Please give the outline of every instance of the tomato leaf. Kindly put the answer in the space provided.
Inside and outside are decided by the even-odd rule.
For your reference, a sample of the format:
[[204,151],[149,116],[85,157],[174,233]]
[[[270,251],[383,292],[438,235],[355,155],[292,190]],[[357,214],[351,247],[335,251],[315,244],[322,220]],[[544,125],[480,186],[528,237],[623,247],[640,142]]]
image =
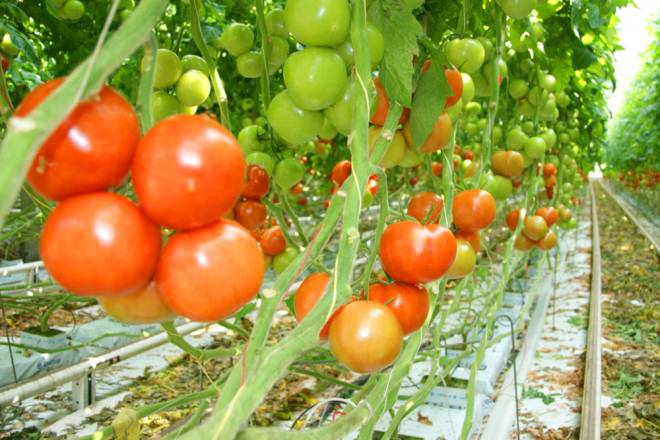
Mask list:
[[413,100],[410,119],[410,128],[414,145],[418,148],[424,142],[432,130],[443,110],[445,100],[452,93],[444,72],[444,66],[448,64],[443,51],[437,47],[431,46],[429,50],[432,62],[429,70],[420,76]]
[[413,88],[412,80],[413,72],[413,57],[419,54],[418,37],[422,32],[422,27],[412,12],[411,7],[398,0],[376,0],[371,3],[368,11],[369,21],[377,27],[383,34],[385,43],[384,57],[380,66],[380,76],[389,99],[397,102],[406,107],[410,107]]

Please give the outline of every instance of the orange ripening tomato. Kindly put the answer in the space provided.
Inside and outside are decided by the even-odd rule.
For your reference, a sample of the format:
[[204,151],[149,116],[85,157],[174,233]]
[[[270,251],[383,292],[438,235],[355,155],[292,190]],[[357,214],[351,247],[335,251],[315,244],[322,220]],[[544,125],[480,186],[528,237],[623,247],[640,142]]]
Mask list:
[[132,167],[132,179],[136,194],[147,215],[161,225],[175,229],[187,229],[207,225],[218,220],[232,208],[242,193],[246,164],[238,142],[226,128],[205,115],[176,115],[162,120],[149,130],[137,147]]
[[329,340],[331,353],[345,366],[351,370],[360,373],[370,373],[378,371],[390,365],[397,358],[403,344],[403,331],[393,312],[387,307],[380,303],[373,301],[355,301],[345,306],[341,313],[335,318],[330,327]]
[[414,195],[410,200],[407,209],[407,215],[412,217],[423,223],[438,223],[442,215],[442,211],[444,204],[443,199],[438,195],[432,192],[421,192]]
[[516,177],[521,175],[524,169],[524,158],[518,151],[496,151],[491,158],[491,163],[493,171],[497,174],[508,177]]
[[244,227],[231,220],[221,220],[205,227],[176,232],[167,242],[163,249],[156,273],[155,281],[161,297],[170,308],[179,315],[198,322],[213,322],[229,317],[255,298],[261,284],[264,273],[264,257],[257,242]]
[[526,237],[532,241],[536,242],[542,239],[546,235],[548,231],[548,227],[546,222],[544,218],[540,216],[536,215],[534,216],[529,216],[524,219],[524,227],[522,232]]
[[440,278],[452,264],[456,254],[456,240],[451,231],[437,224],[422,225],[414,221],[401,221],[390,225],[385,229],[381,238],[380,249],[380,258],[384,271],[395,280],[411,284],[426,283]]
[[101,192],[74,196],[61,201],[51,213],[43,228],[40,241],[40,254],[49,273],[63,288],[77,295],[88,296],[98,296],[128,293],[144,287],[149,283],[156,268],[161,247],[161,230],[139,208],[126,198],[114,193]]
[[536,211],[535,215],[540,216],[544,218],[548,227],[549,227],[556,223],[559,217],[559,212],[553,207],[542,207]]
[[252,200],[247,200],[236,204],[234,208],[234,216],[236,221],[248,230],[254,230],[265,224],[267,214],[267,210],[264,204],[258,201]]
[[[299,322],[303,320],[315,306],[327,287],[330,280],[329,274],[319,272],[310,275],[302,282],[294,299],[294,311],[296,319]],[[324,326],[321,330],[319,336],[320,340],[327,340],[330,329],[330,325],[343,309],[346,305],[340,305],[328,319]]]
[[453,202],[452,211],[454,222],[458,229],[470,232],[488,227],[495,218],[496,210],[496,204],[495,200],[491,194],[483,190],[477,189],[463,191],[456,195]]
[[557,240],[557,236],[554,231],[549,230],[547,233],[540,241],[536,243],[536,245],[539,249],[544,250],[549,250],[556,246]]
[[141,324],[158,323],[168,321],[175,319],[176,314],[165,305],[158,293],[155,285],[152,281],[148,286],[126,294],[120,295],[102,296],[97,298],[100,306],[110,316],[118,321],[129,324]]
[[474,249],[470,243],[465,240],[457,239],[457,250],[455,259],[445,275],[449,279],[457,279],[465,277],[473,271],[476,264],[477,255]]
[[[106,190],[110,187],[120,184],[129,171],[134,153],[140,139],[140,128],[136,114],[130,104],[110,86],[103,86],[97,95],[79,103],[40,147],[31,164],[26,180],[39,193],[50,200],[59,200],[76,195]],[[64,78],[57,78],[37,87],[30,92],[16,110],[14,117],[26,117],[64,82]]]
[[455,235],[456,239],[459,240],[459,239],[464,240],[470,243],[476,253],[480,250],[480,231],[478,230],[469,232],[460,230],[458,230]]
[[369,287],[368,300],[378,302],[384,304],[392,311],[399,322],[405,336],[421,328],[425,321],[429,310],[429,301],[428,294],[425,288],[413,285],[396,282],[390,285],[378,284],[371,284]]
[[286,241],[283,233],[280,227],[276,225],[269,228],[264,231],[260,238],[260,244],[263,251],[266,255],[272,256],[277,255],[283,252],[286,248]]
[[545,179],[545,186],[549,188],[554,188],[556,185],[556,176],[553,175]]
[[[382,126],[384,125],[390,108],[389,99],[381,82],[380,78],[376,78],[374,81],[377,93],[375,110],[370,119],[370,122],[375,125]],[[403,124],[409,119],[409,109],[404,109],[398,123]]]
[[258,165],[249,165],[247,169],[247,182],[241,195],[247,199],[255,200],[259,200],[268,194],[270,183],[270,178],[266,170]]
[[523,251],[527,251],[534,247],[535,243],[535,242],[526,237],[524,234],[519,234],[514,243],[514,247],[516,250]]
[[548,178],[557,174],[557,170],[555,165],[552,163],[545,163],[543,167],[543,173],[544,177]]
[[[451,119],[447,113],[442,113],[438,119],[431,132],[419,149],[422,153],[429,153],[443,148],[448,142],[451,136],[452,128],[452,124]],[[410,129],[410,123],[406,122],[404,125],[404,136],[409,147],[414,149],[415,147]]]
[[343,160],[336,163],[332,170],[330,178],[337,186],[341,186],[344,182],[351,174],[352,170],[352,166],[350,160]]
[[[452,94],[446,98],[443,108],[447,108],[452,106],[461,99],[463,88],[463,82],[461,74],[458,70],[454,69],[446,69],[445,67],[444,71],[446,79],[452,91]],[[426,60],[421,71],[425,74],[431,68],[432,62],[431,60]]]

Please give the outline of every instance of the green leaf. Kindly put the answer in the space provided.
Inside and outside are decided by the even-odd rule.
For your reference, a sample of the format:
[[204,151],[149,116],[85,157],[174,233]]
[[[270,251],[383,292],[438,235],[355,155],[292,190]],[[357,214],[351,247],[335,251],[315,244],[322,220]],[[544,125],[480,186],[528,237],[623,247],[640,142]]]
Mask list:
[[598,58],[590,47],[586,46],[579,40],[575,39],[572,46],[573,48],[572,60],[574,69],[579,70],[584,69],[588,67],[598,59]]
[[420,76],[412,105],[410,121],[410,127],[413,140],[416,148],[422,145],[432,130],[443,110],[445,100],[451,93],[451,89],[444,73],[444,66],[448,64],[443,51],[434,46],[429,48],[430,55],[432,61],[430,69],[424,74]]
[[395,101],[406,107],[410,107],[413,88],[412,80],[413,72],[413,57],[419,54],[419,48],[417,40],[418,36],[422,34],[422,28],[409,6],[397,0],[374,0],[368,9],[369,21],[377,27],[382,32],[385,42],[385,50],[380,69],[380,76],[384,87],[390,100]]

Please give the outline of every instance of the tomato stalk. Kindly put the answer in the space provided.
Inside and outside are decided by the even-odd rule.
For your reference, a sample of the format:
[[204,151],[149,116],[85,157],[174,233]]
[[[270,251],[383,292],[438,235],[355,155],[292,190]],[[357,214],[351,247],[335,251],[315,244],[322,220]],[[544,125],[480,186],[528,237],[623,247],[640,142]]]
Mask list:
[[232,131],[227,96],[222,81],[218,72],[216,63],[208,48],[203,38],[199,11],[202,7],[201,0],[191,0],[191,32],[194,41],[206,62],[209,69],[211,82],[219,109],[221,122],[228,130]]
[[[105,32],[100,35],[98,49],[69,75],[62,85],[49,95],[28,117],[11,119],[8,124],[6,135],[0,147],[0,219],[0,226],[12,206],[33,158],[40,146],[81,100],[93,96],[99,89],[107,77],[148,38],[149,34],[168,4],[168,0],[143,0],[135,9],[118,30],[105,41]],[[109,15],[107,25],[113,20]]]
[[137,110],[140,116],[139,118],[143,134],[147,132],[153,124],[152,105],[153,82],[156,63],[156,54],[158,47],[158,42],[153,30],[144,46],[144,59],[143,64],[145,67],[141,74],[138,91],[137,104]]
[[185,339],[177,330],[172,321],[167,321],[169,322],[161,323],[161,326],[167,333],[169,341],[177,346],[190,355],[199,362],[204,362],[210,359],[215,359],[231,357],[241,353],[241,347],[227,348],[221,347],[213,349],[199,349],[189,344]]

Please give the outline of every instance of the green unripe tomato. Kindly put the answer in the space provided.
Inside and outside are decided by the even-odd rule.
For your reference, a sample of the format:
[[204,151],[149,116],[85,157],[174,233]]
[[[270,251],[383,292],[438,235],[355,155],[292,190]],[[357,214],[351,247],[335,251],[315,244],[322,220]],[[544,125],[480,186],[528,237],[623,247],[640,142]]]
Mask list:
[[555,128],[558,134],[566,131],[567,130],[567,126],[565,122],[564,121],[560,121],[555,124]]
[[522,129],[518,127],[515,127],[509,131],[507,135],[506,141],[507,147],[513,150],[521,150],[525,147],[528,137]]
[[261,126],[261,127],[265,127],[266,126],[268,122],[266,118],[262,116],[258,116],[255,120],[255,124]]
[[456,121],[460,116],[462,112],[463,106],[463,102],[460,98],[454,105],[446,109],[447,114],[449,115],[452,120],[452,121]]
[[[156,56],[156,61],[153,84],[154,88],[159,89],[167,88],[174,85],[182,74],[182,67],[181,62],[175,53],[167,49],[158,49]],[[142,63],[142,71],[147,69],[146,58],[143,58]]]
[[286,27],[296,40],[306,46],[321,46],[334,47],[345,41],[349,34],[350,18],[349,2],[345,0],[287,0],[284,15]]
[[524,123],[523,121],[522,127],[523,131],[528,135],[532,135],[534,132],[534,123],[531,121],[525,121]]
[[338,101],[326,109],[324,111],[324,115],[333,126],[341,133],[346,136],[350,135],[353,125],[353,120],[355,88],[355,82],[351,80],[348,86]]
[[324,121],[323,125],[318,135],[318,137],[324,140],[332,140],[338,134],[337,130],[327,118],[325,118]]
[[486,97],[490,96],[490,87],[489,83],[484,75],[482,71],[478,71],[474,73],[473,72],[472,76],[475,86],[475,90],[476,96],[481,97]]
[[510,83],[509,88],[509,92],[511,96],[515,99],[520,99],[526,96],[529,90],[529,86],[527,82],[521,79],[513,79]]
[[322,128],[324,118],[322,113],[314,111],[304,110],[297,106],[291,98],[288,91],[284,90],[274,97],[269,106],[267,113],[268,120],[275,132],[286,142],[290,144],[295,145],[309,141],[314,139]]
[[252,118],[250,117],[246,117],[241,120],[241,127],[243,127],[244,128],[254,124],[254,122]]
[[285,13],[283,9],[276,8],[272,10],[267,14],[265,18],[266,26],[269,35],[274,36],[278,36],[286,38],[288,37],[288,31],[285,24]]
[[185,106],[180,103],[179,108],[179,113],[187,115],[195,115],[197,111],[198,107],[199,106]]
[[506,15],[514,19],[522,19],[528,17],[536,5],[536,0],[497,0],[498,3],[502,8]]
[[153,122],[156,123],[168,117],[179,113],[179,101],[174,97],[164,91],[155,91],[151,97],[151,105]]
[[52,0],[52,5],[56,8],[62,8],[66,2],[68,0]]
[[484,62],[486,62],[490,61],[493,57],[495,51],[494,50],[494,46],[490,39],[489,39],[485,37],[478,37],[477,40],[480,43],[484,49]]
[[467,113],[474,116],[478,116],[482,112],[482,108],[480,103],[476,102],[470,102],[466,104],[465,109]]
[[279,162],[275,167],[274,180],[282,189],[287,190],[301,181],[304,176],[305,170],[303,165],[296,158],[288,158]]
[[472,122],[468,122],[465,126],[465,132],[468,136],[472,137],[476,135],[479,131],[478,125]]
[[556,84],[556,79],[553,75],[549,74],[541,74],[539,80],[539,82],[542,88],[549,92],[553,92],[555,90]]
[[497,200],[505,200],[512,194],[513,188],[511,180],[505,177],[496,175],[489,174],[485,174],[481,180],[481,184],[484,190],[488,192]]
[[[384,53],[384,38],[380,30],[368,22],[367,27],[368,44],[370,55],[371,65],[373,69],[379,64],[383,57]],[[350,66],[354,64],[354,50],[350,38],[349,38],[336,48],[338,52],[347,66]]]
[[257,78],[261,77],[263,70],[263,60],[260,52],[252,51],[240,55],[236,59],[236,65],[238,73],[245,78]]
[[62,9],[62,13],[63,17],[69,20],[79,20],[85,13],[85,5],[79,0],[68,0],[64,5]]
[[567,144],[570,140],[568,133],[564,132],[563,132],[558,135],[558,140],[560,144]]
[[5,33],[0,44],[0,48],[5,55],[12,57],[18,55],[19,50],[14,44],[9,33]]
[[530,103],[534,106],[538,105],[542,105],[548,98],[548,92],[545,90],[535,85],[528,93],[527,97]]
[[485,56],[485,51],[480,42],[474,39],[469,39],[454,39],[447,44],[445,50],[448,61],[458,68],[460,71],[468,73],[474,73],[481,67],[484,62]]
[[204,73],[194,69],[183,73],[177,82],[176,87],[176,94],[177,98],[183,105],[188,107],[201,105],[210,95],[211,87],[209,79]]
[[246,156],[246,162],[249,166],[253,164],[259,166],[266,170],[269,175],[273,174],[276,164],[275,160],[269,155],[263,152],[256,151],[251,153]]
[[517,102],[515,108],[517,113],[521,115],[526,118],[532,118],[535,116],[536,110],[526,99],[522,99]]
[[119,19],[122,23],[131,15],[132,11],[133,10],[128,9],[124,9],[120,11],[118,15]]
[[289,44],[287,40],[283,37],[273,36],[271,39],[271,44],[269,48],[268,63],[268,69],[270,75],[274,74],[285,62],[289,54]]
[[499,145],[503,139],[503,131],[501,127],[499,126],[494,126],[492,132],[492,138],[493,142],[495,145]]
[[201,72],[209,77],[210,73],[207,63],[202,57],[196,55],[188,54],[181,59],[181,63],[183,72],[186,72],[190,70],[196,70]]
[[475,86],[471,76],[466,73],[461,73],[461,76],[463,84],[463,88],[461,97],[461,101],[465,104],[469,103],[474,99],[475,93]]
[[534,163],[534,160],[531,158],[523,151],[522,153],[523,159],[523,167],[526,168],[527,168]]
[[568,95],[563,91],[562,91],[560,92],[559,92],[556,98],[557,100],[557,105],[562,108],[566,108],[570,103],[570,99]]
[[477,122],[477,126],[479,130],[485,130],[487,124],[487,120],[484,118],[480,118]]
[[554,130],[550,128],[548,128],[541,136],[544,140],[548,149],[551,149],[555,147],[557,140],[557,136]]
[[238,137],[238,142],[244,154],[247,155],[253,152],[263,150],[262,139],[266,135],[266,131],[261,127],[257,125],[249,125],[240,130]]
[[220,38],[220,46],[223,48],[233,56],[239,56],[249,51],[253,47],[254,41],[254,33],[249,25],[242,23],[232,23],[226,26]]
[[545,142],[543,138],[539,136],[535,136],[528,139],[525,146],[525,152],[527,156],[533,159],[540,159],[544,154],[546,150],[546,146]]
[[239,103],[240,107],[243,111],[247,112],[251,111],[254,107],[255,103],[254,99],[250,98],[242,98]]
[[571,140],[576,141],[578,140],[579,136],[579,130],[576,128],[571,128],[569,129],[568,130],[568,134]]
[[291,247],[287,247],[283,252],[273,257],[272,264],[273,270],[278,274],[282,273],[293,261],[297,257],[299,253],[295,248]]
[[[395,134],[384,155],[378,163],[383,169],[391,168],[399,164],[403,159],[407,149],[407,145],[404,137],[401,131],[397,131]],[[369,152],[371,153],[375,147],[375,145],[382,132],[382,127],[373,126],[369,128],[368,135],[368,142]]]
[[341,97],[348,84],[348,79],[345,65],[338,53],[332,49],[316,47],[310,47],[289,56],[284,65],[284,81],[292,100],[301,108],[307,110],[322,110],[337,102]]
[[419,165],[423,162],[424,158],[423,154],[412,148],[406,148],[405,153],[403,159],[399,162],[398,166],[405,168],[411,168]]

